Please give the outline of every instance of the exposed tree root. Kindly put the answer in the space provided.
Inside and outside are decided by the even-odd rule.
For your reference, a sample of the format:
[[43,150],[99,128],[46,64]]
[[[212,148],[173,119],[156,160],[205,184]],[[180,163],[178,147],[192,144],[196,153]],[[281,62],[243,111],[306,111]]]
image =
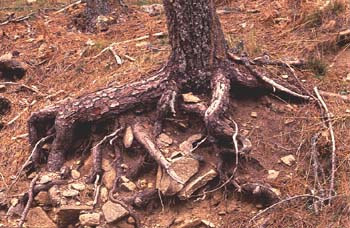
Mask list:
[[35,184],[39,176],[37,175],[31,182],[28,192],[28,200],[24,209],[20,220],[18,226],[19,227],[21,228],[23,225],[27,216],[31,206],[34,199],[34,190]]
[[324,117],[326,125],[328,128],[331,138],[332,147],[331,148],[331,165],[332,163],[331,171],[330,184],[329,193],[329,197],[331,197],[335,195],[336,194],[335,189],[335,182],[336,162],[336,149],[335,138],[332,121],[332,116],[328,109],[328,107],[319,93],[317,87],[314,87],[314,91],[319,101],[319,103],[322,110],[323,108],[324,113]]

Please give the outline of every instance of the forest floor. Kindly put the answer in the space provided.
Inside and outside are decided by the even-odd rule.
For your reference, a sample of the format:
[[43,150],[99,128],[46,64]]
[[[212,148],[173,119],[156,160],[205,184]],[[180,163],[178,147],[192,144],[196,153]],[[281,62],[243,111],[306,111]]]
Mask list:
[[[82,11],[84,5],[80,4],[63,12],[55,13],[63,4],[39,1],[30,5],[14,5],[0,10],[0,22],[6,20],[6,15],[12,12],[19,16],[34,12],[28,20],[0,25],[0,56],[16,50],[19,54],[17,59],[27,64],[28,72],[16,85],[0,84],[0,94],[12,102],[11,110],[0,118],[4,126],[0,131],[0,181],[1,197],[11,204],[18,195],[28,190],[31,179],[23,175],[8,193],[7,189],[30,154],[27,132],[27,121],[31,113],[61,100],[91,92],[103,87],[120,85],[138,80],[161,66],[167,59],[170,49],[166,36],[148,38],[143,40],[126,42],[115,46],[115,51],[123,61],[120,65],[110,51],[96,56],[113,42],[121,42],[161,32],[167,33],[165,13],[154,16],[142,11],[140,1],[128,3],[131,10],[128,14],[121,14],[116,23],[109,25],[108,30],[94,34],[77,31],[72,22],[73,16]],[[350,7],[344,3],[324,5],[315,0],[296,4],[300,1],[270,0],[243,0],[220,4],[218,12],[226,37],[231,48],[242,48],[252,58],[264,55],[283,60],[302,59],[307,62],[305,67],[295,69],[297,76],[305,88],[312,92],[314,85],[325,91],[343,95],[350,94],[350,44],[337,44],[338,33],[349,28]],[[317,102],[302,103],[292,101],[275,93],[250,95],[234,92],[229,114],[239,125],[240,132],[251,140],[253,148],[249,155],[260,163],[265,175],[258,177],[262,183],[267,183],[279,192],[281,199],[298,195],[311,194],[315,188],[311,155],[311,139],[316,133],[321,133],[317,146],[320,161],[327,175],[323,187],[329,190],[331,159],[330,136],[322,118],[322,113]],[[258,202],[253,202],[233,192],[232,188],[223,187],[212,193],[182,201],[175,199],[165,199],[162,206],[139,211],[144,227],[167,227],[174,221],[181,223],[192,221],[194,225],[187,223],[188,227],[277,227],[350,227],[349,213],[350,173],[350,108],[344,100],[327,96],[326,102],[330,111],[335,134],[337,160],[335,188],[338,195],[343,197],[334,199],[330,205],[326,205],[316,214],[309,200],[301,198],[276,206],[250,221],[264,207]],[[184,116],[185,128],[180,128],[171,119],[166,123],[164,131],[172,140],[167,149],[168,153],[175,152],[182,141],[195,134],[203,133],[202,124]],[[93,185],[87,186],[76,198],[65,200],[64,204],[85,205],[92,201]],[[266,66],[273,77],[289,81],[296,81],[288,69],[274,66]],[[139,188],[141,178],[151,188],[155,186],[157,169],[153,169],[135,181]],[[2,227],[15,227],[19,219],[6,219],[7,207],[2,207],[0,213]],[[210,147],[199,147],[196,153],[216,159]],[[83,178],[89,174],[89,158],[79,171],[82,177],[74,182],[83,182]],[[50,217],[55,222],[58,208],[43,207]],[[70,167],[77,167],[81,157],[77,154],[68,161]],[[39,227],[32,212],[28,218],[27,227]],[[110,152],[104,155],[104,167],[110,167],[109,162],[114,159]],[[280,159],[290,154],[296,160],[288,166]],[[133,227],[125,219],[111,227]],[[269,173],[278,173],[277,177],[269,178]],[[195,221],[210,221],[209,225]],[[96,136],[100,141],[102,136]],[[145,4],[150,1],[141,1]]]

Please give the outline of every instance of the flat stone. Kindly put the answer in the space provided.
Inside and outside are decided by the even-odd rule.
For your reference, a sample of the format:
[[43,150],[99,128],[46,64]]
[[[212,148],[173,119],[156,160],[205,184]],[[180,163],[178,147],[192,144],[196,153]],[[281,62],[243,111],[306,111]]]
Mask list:
[[80,224],[84,226],[96,226],[100,224],[100,217],[101,217],[99,213],[91,213],[87,214],[81,214],[79,217]]
[[50,200],[49,193],[45,191],[42,191],[38,193],[35,197],[35,201],[40,205],[48,205],[50,204]]
[[134,183],[130,181],[129,182],[123,183],[121,184],[121,188],[123,191],[130,192],[135,191],[137,187],[136,187],[135,183]]
[[91,206],[86,206],[82,205],[78,206],[74,205],[67,206],[69,205],[63,205],[65,206],[61,206],[61,207],[57,213],[57,223],[58,227],[67,227],[70,225],[75,225],[79,220],[79,216],[82,211],[89,211],[93,210],[93,207]]
[[28,212],[27,219],[25,225],[26,227],[31,228],[39,228],[37,227],[44,228],[53,228],[57,227],[55,223],[51,220],[44,210],[40,207],[36,207],[31,209],[30,208],[29,214]]
[[197,103],[201,102],[201,99],[198,97],[194,95],[190,92],[191,93],[182,94],[183,99],[185,103]]
[[79,191],[72,189],[68,189],[70,190],[64,190],[62,193],[63,196],[66,197],[74,197],[79,195]]
[[188,183],[178,194],[179,198],[183,200],[188,198],[196,191],[200,188],[207,184],[208,182],[217,176],[217,172],[213,169],[211,169],[209,170],[203,174],[197,177],[193,180]]
[[175,227],[177,228],[191,228],[199,226],[202,222],[202,220],[198,218],[194,218],[192,219],[187,219],[183,220],[180,224]]
[[159,145],[165,147],[171,145],[173,143],[173,139],[171,137],[164,133],[161,133],[158,137],[157,141]]
[[70,185],[72,189],[76,190],[81,191],[85,190],[86,187],[85,184],[81,183],[73,183]]
[[258,116],[257,112],[251,112],[251,117],[255,118],[259,117]]
[[267,179],[273,180],[277,179],[277,178],[279,175],[280,171],[272,170],[268,170],[268,174]]
[[53,180],[52,179],[50,176],[46,175],[45,175],[41,177],[39,181],[39,184],[45,184]]
[[[183,183],[185,183],[193,176],[198,172],[199,166],[199,162],[195,159],[188,157],[181,157],[172,160],[169,168],[173,170]],[[176,194],[182,189],[184,185],[180,183],[177,182],[172,178],[165,172],[160,170],[161,174],[160,172],[157,183],[157,187],[163,194],[167,196],[171,196]]]
[[289,166],[293,165],[294,164],[296,160],[294,156],[295,155],[290,155],[292,154],[285,156],[281,158],[281,161],[285,164]]
[[108,223],[110,223],[118,220],[128,215],[129,213],[124,207],[119,204],[114,203],[110,201],[109,201],[102,206],[102,211],[107,222]]

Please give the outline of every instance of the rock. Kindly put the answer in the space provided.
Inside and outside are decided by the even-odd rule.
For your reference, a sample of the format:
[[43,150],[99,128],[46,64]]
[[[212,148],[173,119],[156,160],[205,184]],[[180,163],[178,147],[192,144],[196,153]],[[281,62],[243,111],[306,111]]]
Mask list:
[[125,131],[125,133],[123,139],[123,143],[125,147],[126,148],[130,148],[133,142],[134,138],[133,132],[131,126],[128,126]]
[[277,196],[281,196],[281,191],[278,189],[274,188],[270,188],[272,192],[273,191]]
[[[170,167],[178,176],[181,180],[185,183],[194,175],[198,172],[199,164],[199,162],[195,159],[188,157],[181,157],[172,160]],[[176,194],[182,189],[184,185],[175,181],[166,173],[160,169],[159,168],[159,173],[157,175],[157,189],[158,189],[166,196],[171,196]]]
[[63,205],[65,206],[61,206],[61,207],[57,213],[57,223],[58,227],[67,227],[70,225],[75,225],[79,220],[79,216],[82,211],[89,211],[93,209],[93,207],[91,206],[69,206]]
[[267,179],[275,180],[279,175],[280,172],[275,170],[268,170],[268,174]]
[[37,2],[37,0],[27,0],[25,1],[29,4],[32,4]]
[[103,203],[107,202],[109,197],[108,194],[108,189],[106,187],[102,187],[100,191],[100,198]]
[[167,135],[168,134],[163,133],[159,135],[157,139],[157,144],[162,147],[166,147],[172,144],[173,142],[172,138]]
[[139,180],[138,180],[137,184],[139,189],[141,189],[142,190],[147,188],[148,184],[147,180],[143,179]]
[[108,29],[109,24],[112,20],[112,18],[101,15],[99,15],[96,20],[96,27],[99,32],[107,31]]
[[56,225],[49,217],[42,208],[38,207],[37,207],[30,209],[30,210],[27,216],[27,220],[25,224],[27,228],[39,228],[37,227],[44,228],[53,228],[57,227]]
[[57,185],[56,185],[52,187],[51,187],[48,192],[49,196],[50,199],[52,204],[54,205],[58,205],[60,202],[60,198],[61,198],[59,194],[60,192]]
[[106,189],[112,189],[113,186],[116,178],[116,173],[115,169],[111,166],[110,161],[106,159],[103,159],[102,162],[102,167],[105,172],[104,172],[102,180],[103,184],[108,188]]
[[184,94],[182,94],[183,99],[185,103],[197,103],[201,102],[201,99],[198,97],[192,94],[192,92]]
[[147,13],[151,16],[155,16],[159,15],[164,12],[164,8],[162,4],[150,4],[152,5],[147,5],[141,6],[141,10]]
[[251,117],[255,118],[259,117],[258,116],[257,112],[251,112]]
[[225,211],[219,211],[218,214],[219,216],[223,216],[227,214],[226,213]]
[[28,67],[24,65],[24,64],[13,59],[2,59],[4,60],[0,60],[0,79],[3,79],[11,81],[16,81],[22,78],[23,78],[27,71],[27,69]]
[[127,220],[127,223],[131,224],[135,224],[136,223],[135,219],[131,216],[129,216]]
[[50,198],[48,192],[44,191],[39,192],[36,196],[35,199],[35,201],[40,205],[49,205],[50,203]]
[[80,176],[80,172],[74,169],[72,171],[71,169],[71,174],[72,178],[76,180],[77,179],[79,179],[81,175]]
[[207,220],[202,220],[202,223],[206,226],[210,228],[215,228],[216,227],[215,224]]
[[121,184],[121,188],[123,191],[130,192],[135,191],[137,187],[136,186],[133,182],[129,181],[130,182],[123,183]]
[[90,213],[88,214],[81,214],[79,217],[80,224],[84,226],[96,226],[100,224],[100,214],[98,213]]
[[289,166],[293,165],[294,164],[296,160],[294,156],[295,155],[290,155],[292,154],[285,156],[281,158],[281,161],[285,164]]
[[79,191],[72,189],[68,189],[70,190],[64,190],[62,193],[63,196],[66,197],[74,197],[79,195]]
[[86,187],[85,184],[81,183],[74,183],[70,185],[71,188],[75,190],[81,191],[85,190]]
[[20,201],[16,198],[12,198],[10,201],[11,206],[16,206],[18,203]]
[[193,143],[194,143],[202,138],[204,136],[201,134],[196,134],[191,136],[187,139],[187,140],[183,142],[179,145],[179,150],[180,148],[181,152],[186,153],[190,153],[190,152],[193,148]]
[[213,169],[211,169],[204,173],[205,174],[200,175],[193,180],[191,181],[179,192],[178,197],[183,200],[188,198],[196,191],[200,188],[207,184],[208,182],[217,176],[217,172]]
[[289,76],[286,74],[284,74],[280,76],[284,79],[288,79]]
[[41,184],[45,184],[53,180],[52,179],[49,175],[43,175],[40,179],[38,183]]
[[182,221],[177,223],[179,224],[176,224],[176,228],[193,228],[199,226],[202,222],[202,220],[198,218],[188,219],[182,219],[181,218],[176,220]]
[[128,215],[129,213],[124,207],[119,204],[114,203],[110,201],[109,201],[102,206],[102,211],[107,222],[108,223],[110,223],[118,220]]

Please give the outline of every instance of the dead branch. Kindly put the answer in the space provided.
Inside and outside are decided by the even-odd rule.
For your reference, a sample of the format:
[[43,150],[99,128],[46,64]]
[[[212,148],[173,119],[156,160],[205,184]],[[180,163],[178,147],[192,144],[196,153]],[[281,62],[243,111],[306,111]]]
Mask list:
[[24,209],[20,220],[18,226],[21,228],[23,225],[27,216],[32,203],[34,198],[34,190],[35,184],[37,180],[39,177],[39,175],[37,175],[31,182],[29,187],[28,194],[28,200]]
[[[268,84],[272,86],[274,90],[276,89],[292,96],[300,98],[305,100],[309,100],[312,98],[309,96],[300,94],[293,91],[277,83],[273,80],[262,74],[261,74],[254,69],[253,68],[250,64],[249,61],[242,58],[240,58],[241,63],[243,63],[250,72],[250,73],[263,81]],[[234,55],[230,53],[227,55],[229,56],[231,60],[237,61],[237,57]]]
[[25,162],[22,166],[21,168],[17,173],[15,178],[7,190],[7,192],[9,192],[13,186],[18,180],[23,171],[30,163],[33,157],[37,151],[38,147],[43,143],[45,142],[52,137],[53,137],[53,133],[52,135],[47,136],[39,140],[35,145],[31,153]]
[[332,116],[329,111],[327,106],[320,94],[317,87],[314,87],[314,91],[318,99],[320,107],[324,110],[324,114],[325,122],[328,127],[330,133],[332,145],[331,158],[332,167],[331,168],[331,176],[329,193],[329,197],[332,197],[335,192],[334,185],[335,180],[336,164],[336,152],[335,137],[332,122]]

